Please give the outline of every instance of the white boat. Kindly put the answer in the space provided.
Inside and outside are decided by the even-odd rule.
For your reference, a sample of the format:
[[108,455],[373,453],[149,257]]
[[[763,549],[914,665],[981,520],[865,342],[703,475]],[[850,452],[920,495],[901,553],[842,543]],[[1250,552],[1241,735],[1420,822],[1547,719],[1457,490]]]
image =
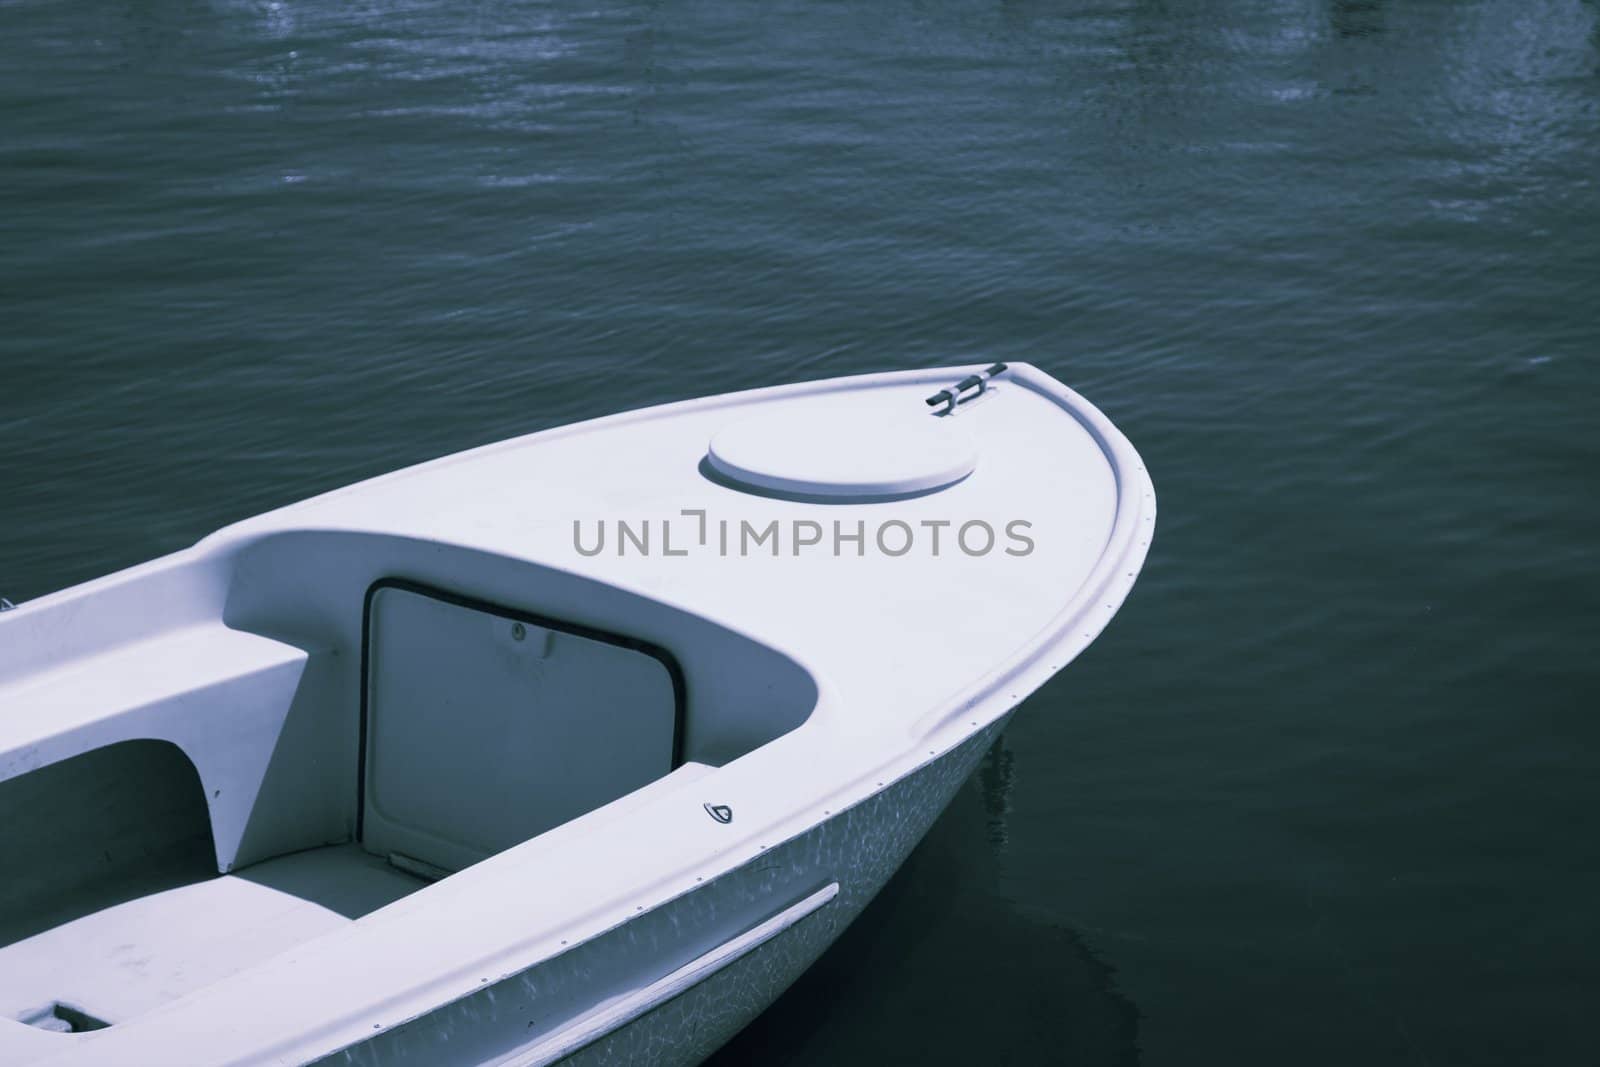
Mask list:
[[864,375],[687,401],[532,434],[377,478],[224,528],[188,550],[0,612],[0,1064],[394,1064],[697,1063],[779,996],[863,908],[925,832],[1024,699],[1091,643],[1127,596],[1148,550],[1156,511],[1151,482],[1127,439],[1083,398],[1030,365]]

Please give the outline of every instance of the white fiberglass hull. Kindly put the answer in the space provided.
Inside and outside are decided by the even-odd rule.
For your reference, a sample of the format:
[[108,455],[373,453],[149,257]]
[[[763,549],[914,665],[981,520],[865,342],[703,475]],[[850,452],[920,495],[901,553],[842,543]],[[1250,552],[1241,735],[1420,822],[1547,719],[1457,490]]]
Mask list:
[[1138,455],[1100,412],[1034,367],[876,374],[684,402],[539,433],[406,470],[236,524],[176,555],[0,612],[0,862],[21,874],[0,887],[0,1061],[8,1064],[187,1063],[535,1064],[549,1061],[696,1063],[779,995],[867,904],[945,807],[1019,703],[1096,637],[1130,590],[1152,538],[1155,496]]
[[[524,1067],[555,1062],[579,1064],[695,1064],[717,1050],[782,994],[835,940],[889,880],[971,774],[1008,720],[1009,715],[849,809],[830,814],[813,828],[570,954],[498,983],[320,1062],[365,1065],[461,1063]],[[549,1018],[544,1007],[570,983],[580,986],[595,957],[651,957],[698,927],[738,931],[671,971],[657,963],[663,978],[605,1006],[568,1017]],[[731,928],[724,924],[730,914],[744,917]]]

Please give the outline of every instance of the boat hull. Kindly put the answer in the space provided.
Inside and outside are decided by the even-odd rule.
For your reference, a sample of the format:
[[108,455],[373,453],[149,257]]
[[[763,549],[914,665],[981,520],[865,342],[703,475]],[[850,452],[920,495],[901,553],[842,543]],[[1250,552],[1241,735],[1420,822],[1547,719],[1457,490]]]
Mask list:
[[[1010,719],[1010,711],[963,742],[798,836],[767,849],[759,857],[594,940],[317,1062],[362,1067],[442,1063],[529,1067],[545,1063],[686,1065],[702,1062],[766,1009],[835,941],[893,875],[973,772]],[[835,884],[837,893],[769,938],[654,1003],[637,1003],[610,1029],[594,1028],[592,1000],[580,1011],[551,1018],[551,1004],[574,1001],[585,978],[620,968],[635,973],[671,973],[675,940],[702,943],[695,935],[721,916],[739,916],[733,936]]]
[[[180,886],[150,892],[127,863],[95,873],[112,904],[49,911],[76,868],[56,863],[11,908],[39,931],[3,950],[31,958],[0,1003],[0,1060],[9,1063],[447,1064],[697,1063],[775,1000],[868,904],[934,822],[1021,702],[1089,646],[1124,602],[1148,550],[1155,516],[1153,488],[1136,451],[1098,410],[1038,369],[1019,364],[991,386],[969,367],[904,371],[702,398],[536,433],[401,471],[234,524],[175,555],[25,604],[0,618],[0,779],[13,779],[12,811],[51,811],[46,828],[15,819],[47,843],[108,837],[127,820],[206,846]],[[76,789],[104,759],[126,770],[116,791]],[[922,462],[932,443],[971,446],[960,464]],[[160,981],[122,965],[130,950],[160,966]],[[177,749],[165,763],[125,747],[149,741]],[[735,473],[705,471],[714,442]],[[577,533],[613,529],[608,548]]]

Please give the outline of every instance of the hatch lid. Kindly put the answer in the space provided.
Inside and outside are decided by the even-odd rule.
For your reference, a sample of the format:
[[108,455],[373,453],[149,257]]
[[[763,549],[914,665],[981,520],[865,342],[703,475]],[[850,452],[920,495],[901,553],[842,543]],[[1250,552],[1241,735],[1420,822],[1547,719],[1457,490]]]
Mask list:
[[863,501],[923,494],[958,482],[974,470],[979,456],[976,441],[959,419],[932,415],[925,407],[906,405],[903,396],[873,394],[850,396],[822,395],[797,403],[775,405],[721,428],[711,439],[706,459],[713,470],[740,488],[769,495]]

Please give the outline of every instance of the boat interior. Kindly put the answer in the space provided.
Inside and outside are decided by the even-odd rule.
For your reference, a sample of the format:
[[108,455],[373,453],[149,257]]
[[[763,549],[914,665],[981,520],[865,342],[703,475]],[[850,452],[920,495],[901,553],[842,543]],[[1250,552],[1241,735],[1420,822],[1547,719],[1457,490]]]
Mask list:
[[120,1023],[345,925],[488,857],[581,817],[602,822],[795,729],[813,712],[818,692],[809,672],[778,651],[724,627],[620,588],[519,560],[419,539],[357,532],[288,531],[211,544],[35,606],[32,625],[10,627],[0,665],[0,1024],[76,1033]]

